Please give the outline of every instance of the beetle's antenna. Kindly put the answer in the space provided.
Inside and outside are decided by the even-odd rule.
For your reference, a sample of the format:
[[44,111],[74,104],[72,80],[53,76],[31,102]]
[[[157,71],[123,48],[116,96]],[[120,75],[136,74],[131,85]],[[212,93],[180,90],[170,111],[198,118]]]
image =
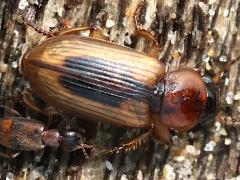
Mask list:
[[230,69],[231,66],[236,63],[240,61],[240,55],[238,56],[231,61],[231,62],[226,64],[222,69],[215,73],[215,76],[213,77],[213,81],[216,85],[219,81],[220,77],[222,73]]

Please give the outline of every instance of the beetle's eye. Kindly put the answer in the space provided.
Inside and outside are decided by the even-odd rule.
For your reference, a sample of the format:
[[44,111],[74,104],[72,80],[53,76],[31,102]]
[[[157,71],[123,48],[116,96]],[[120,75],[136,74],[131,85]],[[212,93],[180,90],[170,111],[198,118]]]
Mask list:
[[206,88],[207,96],[207,100],[206,105],[205,112],[202,118],[200,123],[204,125],[204,124],[208,124],[209,122],[213,121],[213,120],[216,115],[217,111],[217,96],[216,91],[217,93],[217,88],[215,84],[214,84],[209,76],[203,76],[203,78]]

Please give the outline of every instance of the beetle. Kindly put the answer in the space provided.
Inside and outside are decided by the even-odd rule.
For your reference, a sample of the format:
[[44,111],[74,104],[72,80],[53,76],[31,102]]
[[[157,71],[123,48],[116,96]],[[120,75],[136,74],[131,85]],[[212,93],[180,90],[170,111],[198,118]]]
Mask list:
[[81,149],[85,158],[90,159],[89,155],[87,153],[86,149],[89,149],[94,152],[95,148],[91,145],[85,144],[85,139],[81,133],[77,131],[69,129],[60,130],[56,129],[49,129],[41,122],[34,119],[30,119],[22,117],[18,112],[12,109],[5,106],[0,106],[1,111],[9,114],[9,116],[0,119],[0,140],[1,150],[0,155],[7,157],[13,158],[19,155],[23,151],[42,151],[46,146],[55,147],[55,148],[60,147],[63,151],[68,152],[77,151],[75,150]]
[[[92,120],[109,123],[124,127],[147,129],[144,133],[140,135],[119,147],[117,150],[127,150],[134,149],[141,141],[150,136],[160,143],[170,143],[170,130],[179,131],[186,131],[191,129],[197,125],[201,119],[205,119],[208,116],[214,116],[216,109],[216,95],[213,82],[208,78],[202,78],[200,74],[196,70],[189,68],[185,68],[169,72],[165,72],[165,66],[155,58],[150,57],[144,53],[103,40],[92,37],[83,37],[75,33],[88,29],[92,32],[97,28],[73,28],[60,31],[56,34],[45,32],[31,23],[27,23],[39,32],[51,37],[36,46],[25,54],[22,59],[21,69],[24,77],[30,84],[33,91],[48,103],[57,108],[72,114]],[[155,38],[153,34],[139,28],[137,24],[138,18],[137,16],[141,7],[139,6],[134,15],[135,24],[138,32],[154,42],[152,43],[156,46]]]

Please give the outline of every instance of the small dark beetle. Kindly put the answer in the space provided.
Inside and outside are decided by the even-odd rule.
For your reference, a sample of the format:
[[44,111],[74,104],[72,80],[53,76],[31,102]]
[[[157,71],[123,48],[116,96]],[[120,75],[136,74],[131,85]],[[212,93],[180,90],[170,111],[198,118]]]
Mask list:
[[[209,107],[216,107],[215,91],[212,92],[212,84],[209,80],[205,83],[199,73],[193,69],[187,68],[165,73],[165,66],[159,61],[133,49],[121,46],[107,41],[89,37],[82,37],[74,33],[88,28],[74,28],[61,31],[56,35],[47,39],[46,41],[38,45],[25,54],[22,61],[22,71],[26,80],[28,80],[34,92],[47,102],[55,107],[87,119],[110,123],[124,127],[141,128],[147,129],[147,131],[130,142],[123,145],[120,149],[130,149],[135,146],[145,138],[151,135],[160,143],[170,143],[170,130],[183,131],[188,130],[197,125],[201,118],[216,113],[213,111],[208,111]],[[154,36],[141,29],[138,28],[137,23],[138,18],[135,17],[136,26],[138,31],[141,34],[154,41]]]
[[[5,152],[1,151],[0,155],[8,157],[15,157],[22,151],[39,151],[43,150],[47,146],[56,147],[60,147],[67,152],[71,152],[76,150],[81,149],[86,159],[90,159],[85,149],[89,149],[94,150],[94,147],[90,145],[84,143],[85,139],[83,138],[81,133],[71,130],[67,130],[59,131],[55,129],[51,129],[47,130],[44,124],[36,120],[19,117],[7,117],[0,119],[0,145],[6,148]],[[14,112],[14,110],[10,110],[9,108],[0,106],[0,110],[1,109],[9,111]],[[15,111],[15,115],[18,115]]]

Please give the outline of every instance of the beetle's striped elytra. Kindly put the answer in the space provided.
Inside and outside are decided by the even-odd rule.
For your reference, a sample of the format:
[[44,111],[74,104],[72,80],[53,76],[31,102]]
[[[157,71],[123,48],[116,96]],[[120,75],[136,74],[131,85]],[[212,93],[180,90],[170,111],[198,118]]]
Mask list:
[[[183,131],[188,130],[197,125],[201,118],[208,114],[213,114],[216,112],[209,112],[207,106],[216,106],[216,99],[215,92],[209,93],[213,89],[208,89],[213,83],[204,81],[198,72],[190,68],[186,68],[169,72],[165,72],[165,66],[158,60],[136,50],[118,45],[105,40],[88,37],[82,37],[75,33],[89,28],[90,34],[99,29],[95,27],[81,27],[62,31],[38,45],[23,56],[22,69],[25,79],[29,81],[33,91],[49,104],[59,109],[86,119],[110,123],[124,127],[143,128],[147,131],[130,142],[123,145],[120,149],[129,149],[136,147],[142,140],[151,135],[159,142],[164,143],[170,143],[170,130]],[[156,49],[151,50],[151,55],[155,55],[157,45],[156,35],[140,28],[137,23],[139,11],[139,6],[134,14],[135,23],[138,36],[142,35],[152,41],[152,47]],[[49,36],[49,33],[43,33]]]
[[[60,36],[54,37],[39,45],[27,54],[23,60],[23,73],[27,80],[33,83],[31,87],[36,88],[36,92],[56,106],[62,107],[69,103],[69,108],[65,107],[68,111],[72,111],[81,116],[93,116],[97,119],[104,119],[109,122],[115,123],[123,126],[127,123],[133,127],[144,127],[149,124],[151,118],[149,114],[149,101],[155,90],[157,82],[164,75],[164,66],[159,62],[149,57],[142,53],[136,51],[132,52],[131,48],[122,47],[106,41],[97,40],[92,38],[87,38],[71,35],[66,36]],[[55,98],[59,100],[55,105]],[[116,50],[116,46],[121,48]],[[26,70],[31,69],[31,71]]]

